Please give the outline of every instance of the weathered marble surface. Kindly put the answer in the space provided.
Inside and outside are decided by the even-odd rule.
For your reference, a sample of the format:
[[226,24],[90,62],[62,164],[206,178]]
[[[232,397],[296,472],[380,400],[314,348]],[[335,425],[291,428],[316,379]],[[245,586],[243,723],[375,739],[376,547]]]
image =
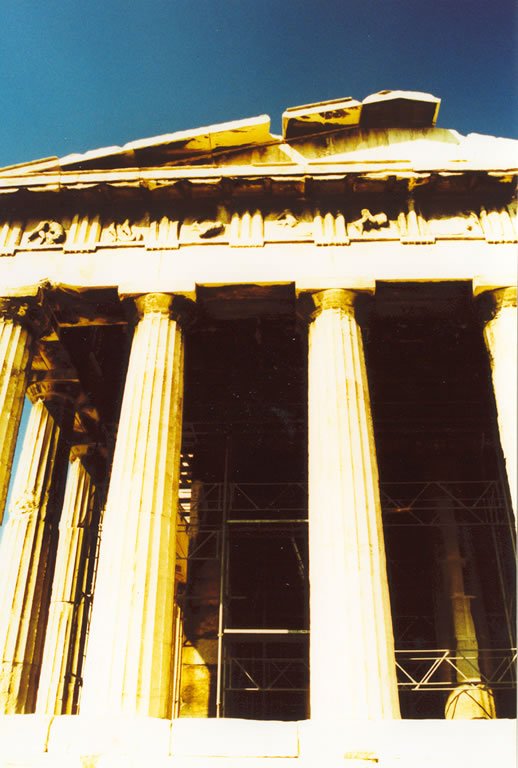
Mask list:
[[0,717],[0,768],[149,768],[204,768],[208,766],[219,768],[281,768],[287,767],[313,768],[317,764],[329,768],[368,768],[374,764],[387,768],[435,768],[439,765],[454,768],[467,763],[474,768],[496,765],[500,768],[515,768],[516,752],[516,724],[511,720],[469,721],[402,721],[359,723],[330,722],[321,724],[310,721],[290,722],[200,719],[165,720],[152,718],[23,715]]

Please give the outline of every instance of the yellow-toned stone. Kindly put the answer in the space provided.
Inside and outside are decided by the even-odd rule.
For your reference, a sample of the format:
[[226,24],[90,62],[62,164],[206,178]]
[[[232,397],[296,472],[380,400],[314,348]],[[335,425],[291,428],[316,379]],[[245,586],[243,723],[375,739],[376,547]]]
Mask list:
[[[87,714],[106,712],[169,717],[172,710],[173,640],[173,609],[176,561],[175,554],[183,391],[183,338],[173,295],[149,294],[137,299],[137,308],[141,318],[135,330],[125,388],[102,534],[99,563],[80,711]],[[186,307],[180,303],[179,313]]]
[[184,649],[182,669],[180,711],[180,717],[204,718],[208,717],[210,712],[209,708],[211,696],[211,690],[215,690],[216,665],[208,665],[201,657],[197,663],[192,663],[188,660],[189,654],[185,654]]
[[9,518],[3,535],[0,556],[0,581],[3,587],[0,597],[0,711],[7,713],[31,712],[35,704],[52,576],[57,517],[62,501],[63,475],[66,446],[61,425],[50,413],[46,405],[56,393],[53,385],[45,386],[35,385],[33,395],[35,399],[31,411],[13,489]]
[[16,441],[21,417],[32,357],[32,337],[24,322],[28,308],[27,302],[11,299],[0,299],[0,525],[2,520],[11,473],[11,469]]
[[486,686],[479,683],[466,683],[455,688],[448,697],[445,707],[445,717],[447,720],[456,719],[463,719],[467,720],[480,719],[492,719],[496,717],[495,705],[493,692]]
[[494,290],[488,293],[491,304],[489,315],[484,324],[484,339],[489,355],[501,446],[504,456],[509,487],[515,518],[518,514],[517,461],[517,409],[518,335],[517,290],[515,285]]
[[171,734],[171,752],[174,757],[203,757],[206,761],[211,757],[243,758],[262,757],[278,758],[285,757],[297,757],[298,751],[297,724],[274,721],[264,722],[239,719],[212,719],[201,720],[180,719],[173,722]]
[[37,765],[38,757],[41,758],[46,753],[48,744],[49,730],[52,720],[50,716],[32,714],[18,715],[0,715],[0,768],[15,766],[30,766]]
[[[129,297],[141,296],[111,474],[80,715],[0,717],[0,768],[180,768],[292,766],[413,768],[513,766],[511,720],[476,720],[495,716],[491,691],[480,684],[485,658],[478,649],[478,617],[464,583],[461,547],[446,541],[449,604],[456,650],[469,657],[458,662],[457,687],[448,698],[445,721],[399,721],[392,636],[370,408],[354,293],[374,289],[376,283],[474,282],[491,296],[483,330],[490,358],[500,437],[513,502],[516,510],[516,291],[517,208],[514,200],[516,142],[435,128],[439,99],[426,94],[393,91],[287,109],[283,122],[284,136],[271,136],[267,116],[136,141],[126,145],[0,170],[0,186],[9,204],[0,217],[0,295],[23,302],[43,291],[53,307],[53,332],[42,339],[25,317],[0,310],[0,508],[5,495],[31,359],[38,377],[53,371],[82,382],[81,409],[75,416],[75,436],[96,443],[110,463],[117,413],[89,399],[104,376],[121,373],[98,363],[107,352],[103,326],[127,326]],[[219,623],[219,563],[196,566],[197,617],[186,616],[190,596],[189,539],[185,530],[175,537],[182,391],[183,334],[181,304],[167,294],[201,298],[203,323],[212,310],[204,296],[222,287],[251,318],[255,290],[285,291],[283,311],[295,318],[294,295],[314,294],[309,333],[309,418],[311,618],[311,720],[298,723],[213,719]],[[81,644],[72,626],[88,624],[84,558],[88,481],[75,462],[62,519],[51,611],[45,631],[47,594],[57,520],[46,495],[59,487],[53,444],[55,430],[38,404],[40,431],[26,445],[0,564],[0,644],[3,654],[1,706],[8,712],[33,710],[39,674],[38,711],[67,712],[78,697]],[[44,631],[47,637],[42,674],[39,669]]]
[[308,404],[310,611],[310,691],[311,717],[315,719],[369,719],[398,718],[399,710],[393,636],[379,495],[377,466],[361,332],[355,316],[355,292],[336,289],[313,294],[309,330]]
[[81,621],[84,597],[85,580],[89,543],[89,527],[92,522],[93,483],[79,456],[76,453],[69,468],[64,503],[59,525],[59,539],[41,672],[38,690],[37,711],[42,713],[71,714],[77,701],[80,670],[76,666],[83,642]]

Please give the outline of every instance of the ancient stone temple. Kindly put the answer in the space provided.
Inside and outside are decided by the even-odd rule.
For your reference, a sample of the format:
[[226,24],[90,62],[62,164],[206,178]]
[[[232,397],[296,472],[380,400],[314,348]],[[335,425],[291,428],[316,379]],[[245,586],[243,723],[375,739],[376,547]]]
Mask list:
[[267,115],[0,170],[0,506],[5,510],[0,553],[0,768],[145,768],[294,766],[407,768],[463,765],[512,767],[516,692],[515,586],[516,444],[516,291],[518,142],[435,127],[440,100],[425,93],[383,91],[360,102],[350,98],[291,108],[282,115],[282,136],[272,135]]

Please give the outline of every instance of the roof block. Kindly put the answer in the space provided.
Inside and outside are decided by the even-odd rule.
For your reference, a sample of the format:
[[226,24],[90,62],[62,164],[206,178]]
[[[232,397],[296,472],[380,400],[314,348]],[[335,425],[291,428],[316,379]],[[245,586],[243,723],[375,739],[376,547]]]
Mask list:
[[205,156],[210,157],[211,153],[231,149],[260,145],[272,141],[273,137],[270,133],[270,119],[268,115],[260,116],[148,138],[130,142],[120,147],[108,147],[77,154],[69,155],[59,160],[62,169],[79,168],[100,167],[135,167],[179,161],[190,158]]
[[385,128],[389,127],[412,128],[431,127],[435,125],[441,100],[428,93],[408,91],[395,91],[385,90],[369,96],[361,102],[349,97],[289,108],[285,110],[282,117],[283,137],[287,140],[343,128],[363,127],[368,128]]
[[345,127],[357,126],[359,122],[361,109],[361,103],[350,97],[342,98],[289,108],[285,110],[282,116],[283,137],[289,139]]
[[364,99],[361,113],[360,126],[367,128],[386,128],[390,127],[411,128],[433,127],[437,119],[440,103],[440,99],[428,93],[396,90],[397,91],[385,90],[369,96]]

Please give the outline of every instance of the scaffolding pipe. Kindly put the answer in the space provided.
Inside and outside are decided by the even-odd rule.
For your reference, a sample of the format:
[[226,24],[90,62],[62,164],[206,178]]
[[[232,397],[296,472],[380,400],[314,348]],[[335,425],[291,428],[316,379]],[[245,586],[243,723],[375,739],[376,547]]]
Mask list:
[[218,626],[217,674],[216,687],[216,718],[220,718],[224,716],[224,712],[222,692],[223,656],[224,616],[224,606],[226,587],[226,522],[228,511],[228,480],[229,464],[230,442],[230,435],[227,434],[225,442],[224,474],[223,483],[222,513],[221,526],[220,576],[219,591]]

